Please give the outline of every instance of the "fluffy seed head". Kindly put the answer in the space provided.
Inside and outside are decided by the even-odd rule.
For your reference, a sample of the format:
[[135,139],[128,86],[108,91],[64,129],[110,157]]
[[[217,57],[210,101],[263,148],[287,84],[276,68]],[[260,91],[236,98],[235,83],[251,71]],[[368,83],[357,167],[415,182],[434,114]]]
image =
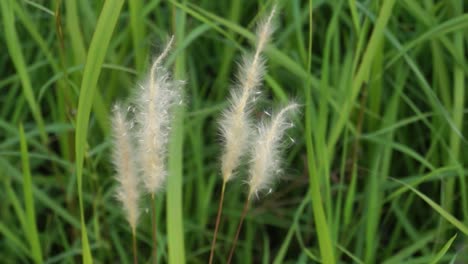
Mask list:
[[233,171],[237,168],[244,153],[248,152],[249,144],[248,140],[251,135],[252,127],[248,117],[252,108],[251,104],[262,82],[265,70],[265,61],[261,55],[273,31],[272,21],[275,13],[275,7],[267,19],[259,23],[257,30],[257,46],[254,55],[244,55],[243,59],[239,67],[239,72],[237,76],[237,82],[231,92],[230,106],[223,114],[220,123],[222,137],[224,140],[224,151],[221,160],[222,174],[224,183],[228,181],[233,177]]
[[119,184],[116,195],[118,200],[122,203],[126,216],[127,220],[133,231],[135,231],[139,215],[139,207],[138,202],[139,198],[138,183],[138,178],[135,165],[133,149],[132,148],[132,140],[129,131],[131,124],[126,119],[125,114],[119,105],[115,105],[112,120],[112,129],[114,141],[113,153],[113,162],[116,172],[115,177]]
[[[252,126],[247,114],[247,109],[243,109],[238,106],[233,105],[226,111],[225,111],[220,122],[222,136],[223,136],[225,145],[224,148],[224,152],[221,159],[222,169],[221,167],[224,182],[229,181],[233,176],[233,172],[239,165],[241,157],[248,149],[248,140],[251,134]],[[233,94],[234,100],[237,95]]]
[[249,173],[249,178],[248,182],[250,187],[249,194],[249,200],[254,194],[267,189],[271,186],[273,179],[277,176],[280,171],[281,157],[281,140],[287,129],[293,126],[288,117],[289,114],[297,110],[298,106],[296,103],[291,103],[270,118],[272,119],[268,122],[264,121],[258,126],[258,130],[252,151],[252,158]]
[[257,26],[257,33],[258,39],[257,48],[256,55],[257,53],[261,53],[264,49],[275,29],[275,26],[273,22],[273,19],[276,14],[276,4],[272,9],[269,15],[266,19],[260,21]]
[[172,79],[167,68],[162,65],[163,60],[169,52],[173,39],[172,37],[168,44],[162,53],[154,60],[146,82],[140,86],[140,91],[138,92],[136,117],[138,128],[137,134],[139,150],[140,167],[145,190],[149,193],[154,194],[162,188],[167,174],[165,163],[167,158],[167,145],[171,128],[173,107],[181,102],[181,87],[184,83]]

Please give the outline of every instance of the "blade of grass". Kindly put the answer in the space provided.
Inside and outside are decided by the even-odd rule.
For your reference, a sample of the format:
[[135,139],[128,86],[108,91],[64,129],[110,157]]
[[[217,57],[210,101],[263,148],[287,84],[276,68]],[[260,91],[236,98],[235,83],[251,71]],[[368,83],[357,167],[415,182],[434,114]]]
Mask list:
[[352,19],[354,28],[355,32],[356,30],[356,35],[359,35],[361,31],[361,27],[360,23],[356,6],[356,0],[348,0],[348,5],[350,9]]
[[444,209],[430,198],[416,189],[406,183],[394,178],[391,178],[395,181],[405,186],[417,195],[427,203],[438,213],[446,220],[450,223],[460,231],[466,235],[468,235],[468,227],[466,226],[456,218]]
[[333,150],[348,119],[352,108],[361,88],[369,74],[369,71],[373,61],[376,52],[384,36],[384,32],[391,15],[395,0],[389,0],[383,2],[379,15],[375,23],[375,26],[365,51],[360,65],[353,79],[349,98],[345,101],[338,120],[332,127],[329,138],[328,143],[329,150]]
[[24,230],[25,232],[31,248],[31,254],[33,259],[35,263],[43,263],[42,253],[40,243],[39,237],[36,224],[36,217],[34,203],[32,178],[30,169],[27,144],[22,124],[20,124],[19,129],[20,142],[21,152],[21,158],[23,174],[23,188],[26,214],[27,230]]
[[341,14],[343,0],[334,5],[333,15],[326,32],[321,71],[321,79],[319,91],[318,117],[313,135],[315,140],[316,150],[321,155],[317,155],[317,167],[319,171],[319,175],[320,179],[319,184],[323,186],[324,194],[324,205],[328,219],[332,219],[332,209],[331,188],[329,179],[330,171],[330,156],[334,154],[328,152],[326,145],[326,137],[328,133],[329,115],[330,86],[330,65],[332,62],[331,58],[333,50],[332,43],[337,40],[336,37],[336,33],[338,28],[339,16]]
[[[380,239],[378,230],[380,221],[382,192],[380,191],[381,187],[381,183],[382,157],[379,155],[373,157],[372,165],[371,166],[371,170],[368,175],[369,179],[367,183],[366,198],[366,210],[365,219],[366,217],[365,226],[365,254],[364,259],[365,263],[375,263],[375,254],[377,251]],[[377,147],[375,151],[382,150],[382,147]]]
[[[48,196],[46,192],[38,188],[33,186],[34,195],[38,202],[39,202],[51,210],[57,215],[61,217],[66,222],[75,228],[80,228],[80,222],[58,203],[55,200]],[[11,165],[6,162],[5,160],[0,158],[0,166],[11,175],[11,178],[17,182],[21,182],[21,172]],[[13,199],[15,195],[9,187],[7,193],[8,197],[13,200],[14,204],[13,205],[18,218],[21,224],[25,226],[25,218],[24,213],[20,207],[19,209],[19,202],[16,201],[17,198]]]
[[[229,45],[225,45],[223,48],[223,52],[221,57],[222,59],[216,79],[213,87],[223,87],[223,89],[217,89],[217,94],[218,96],[226,94],[226,89],[229,88],[224,85],[229,82],[228,80],[232,67],[233,58],[236,50],[233,46]],[[238,22],[240,17],[242,13],[242,1],[230,1],[229,14],[229,21]],[[234,35],[231,29],[226,32],[230,39],[234,39]]]
[[354,263],[360,264],[364,264],[364,262],[358,258],[358,257],[354,255],[345,248],[340,245],[337,245],[337,248],[342,251],[346,255],[354,261]]
[[[452,117],[447,110],[443,105],[429,84],[422,71],[421,72],[421,67],[417,64],[415,60],[406,53],[401,54],[409,67],[413,72],[421,87],[424,92],[435,110],[444,117],[445,122],[449,124],[450,128],[466,143],[467,141],[454,123]],[[385,34],[390,43],[399,51],[403,51],[403,46],[395,36],[389,31],[385,31]],[[462,20],[468,18],[468,17],[464,18],[461,15],[460,19],[457,18],[455,24],[461,23],[465,28],[468,24],[468,21]],[[376,19],[374,15],[370,13],[367,9],[361,9],[368,16],[373,20]],[[456,27],[454,29],[451,22],[449,26],[445,25],[450,30],[461,29]],[[388,62],[384,69],[384,73],[388,66]],[[429,31],[429,36],[435,32]],[[454,54],[454,58],[457,58],[458,56]],[[443,31],[440,33],[448,33]],[[447,29],[444,26],[443,29]]]
[[139,0],[129,1],[130,18],[130,22],[132,37],[133,49],[135,53],[135,68],[139,73],[142,72],[145,65],[146,49],[144,45],[145,29],[144,16],[142,11],[143,9],[142,7],[143,1]]
[[[229,37],[228,33],[216,24],[216,22],[226,27],[245,38],[249,39],[251,42],[255,42],[256,35],[248,30],[228,20],[202,9],[197,6],[193,6],[193,9],[183,5],[173,0],[169,1],[194,18],[210,25],[216,30],[227,37]],[[278,49],[272,46],[268,46],[265,51],[266,54],[271,61],[284,67],[288,71],[297,76],[306,80],[309,78],[313,86],[318,87],[320,81],[305,70],[304,67]]]
[[309,193],[304,196],[304,198],[301,203],[296,210],[294,217],[293,223],[289,229],[287,234],[282,243],[281,246],[277,252],[276,256],[273,262],[271,263],[275,264],[279,264],[283,263],[286,256],[287,251],[291,243],[292,238],[297,228],[299,220],[306,206],[310,201],[310,197],[309,199],[310,194]]
[[88,240],[86,225],[85,221],[82,188],[83,165],[84,161],[85,151],[87,144],[88,122],[89,122],[91,108],[97,84],[98,78],[100,74],[105,54],[122,7],[124,2],[123,0],[109,0],[105,2],[100,15],[92,38],[84,70],[79,99],[77,113],[76,131],[75,140],[76,162],[76,169],[80,210],[83,258],[83,263],[92,263],[92,258]]
[[[86,52],[79,22],[77,6],[76,0],[72,0],[70,1],[65,1],[66,6],[67,10],[66,15],[66,25],[69,32],[70,44],[71,50],[73,55],[72,58],[73,63],[77,65],[83,65],[85,62]],[[101,93],[98,88],[95,88],[96,92],[94,95],[93,110],[95,114],[96,120],[104,134],[108,134],[109,132],[107,120],[109,115],[107,108],[108,106],[105,102]],[[69,108],[74,106],[74,102],[69,102],[70,94],[65,93],[67,89],[62,88],[61,92],[64,93]],[[66,67],[66,61],[67,60],[63,59],[63,66]],[[65,68],[62,72],[66,73]]]
[[[382,190],[387,177],[391,174],[392,155],[394,151],[391,146],[375,144],[372,147],[373,156],[380,160],[379,164],[372,168],[369,179],[369,194],[367,197],[368,204],[366,230],[366,263],[370,263],[375,262],[376,256],[377,258],[375,244],[381,239],[378,230],[382,212],[384,211],[383,206],[383,201]],[[386,106],[382,121],[373,123],[369,122],[370,130],[375,130],[378,126],[385,127],[394,123],[397,118],[401,97],[400,95],[405,87],[408,71],[400,70],[396,72],[396,79],[394,87],[395,92]],[[376,114],[380,114],[381,96],[380,92],[376,93],[369,91],[370,110]],[[371,76],[381,76],[381,72],[383,63],[382,59],[383,55],[381,53],[375,61],[379,64],[373,67]],[[394,142],[394,131],[391,131],[381,136],[382,140]],[[382,90],[381,81],[375,82],[371,81],[370,86],[372,90]],[[378,53],[383,51],[381,46]]]
[[[15,214],[16,212],[17,221],[19,221],[20,225],[23,230],[27,230],[28,223],[27,222],[26,218],[26,214],[24,210],[21,205],[21,203],[16,193],[11,185],[11,181],[12,180],[9,179],[5,180],[5,186],[6,198],[10,200],[11,206],[13,207]],[[6,174],[7,172],[6,168],[4,166],[4,173]],[[6,175],[2,175],[0,176],[5,177]]]
[[66,14],[66,28],[69,33],[71,51],[73,55],[74,63],[79,64],[83,63],[83,61],[86,57],[86,51],[84,46],[84,42],[80,27],[77,5],[76,0],[65,0]]
[[[460,159],[460,149],[461,137],[458,132],[463,135],[463,123],[464,115],[463,111],[465,106],[466,74],[463,68],[466,64],[460,65],[455,62],[453,72],[454,83],[453,90],[453,100],[452,109],[453,123],[457,130],[450,130],[450,148],[447,163],[462,167],[463,160]],[[463,217],[468,221],[468,208],[466,186],[466,177],[461,172],[459,175],[459,180]],[[466,36],[465,32],[459,31],[454,37],[455,51],[457,55],[456,57],[461,58],[465,57],[465,47],[466,40],[464,39]],[[447,198],[448,208],[452,208],[456,199],[452,196],[455,190],[455,179],[450,179],[447,183],[445,191]],[[463,4],[460,0],[458,4],[454,4],[453,10],[457,10],[457,16],[463,9]],[[461,167],[459,171],[463,170]]]
[[[456,169],[456,167],[455,167],[449,166],[451,167],[441,167],[434,170],[429,173],[425,174],[419,175],[415,177],[410,181],[404,181],[406,182],[411,186],[415,188],[419,185],[427,182],[430,180],[434,181],[435,180],[441,180],[444,176],[448,175],[453,174]],[[402,186],[401,187],[395,190],[391,193],[387,195],[387,196],[384,203],[389,202],[394,199],[408,191],[408,187]]]
[[439,263],[439,262],[445,255],[449,249],[455,239],[456,239],[457,235],[456,233],[450,240],[446,242],[446,243],[436,255],[433,260],[432,260],[430,264],[435,264]]
[[433,231],[432,233],[420,237],[419,239],[416,243],[412,243],[410,246],[406,247],[400,251],[395,253],[392,257],[381,263],[385,264],[392,264],[407,263],[407,259],[417,252],[422,248],[429,243],[433,241],[435,235]]
[[[183,154],[184,132],[184,121],[185,111],[182,106],[177,108],[174,114],[174,118],[169,146],[168,176],[166,197],[167,195],[167,225],[168,263],[185,263],[185,248],[184,229],[182,196],[183,186]],[[182,43],[184,40],[186,16],[183,12],[174,6],[173,9],[173,26],[175,35],[176,43]],[[180,80],[185,79],[185,52],[181,51],[176,59],[174,67],[174,78]]]
[[2,14],[5,38],[7,48],[16,70],[18,72],[23,90],[23,94],[27,101],[31,110],[33,116],[38,126],[40,133],[41,140],[45,143],[47,142],[47,135],[41,111],[35,99],[30,77],[27,70],[26,64],[22,50],[22,45],[16,31],[14,14],[11,0],[0,1],[0,7]]
[[5,224],[1,222],[0,223],[0,234],[2,234],[6,241],[7,241],[12,244],[9,244],[14,247],[20,251],[28,257],[29,257],[33,258],[30,251],[28,249],[21,241],[17,236],[18,234],[14,232],[12,232],[12,229]]
[[[311,95],[312,91],[311,86],[312,79],[309,77],[304,90],[306,98],[305,117],[305,136],[307,156],[307,161],[309,176],[309,187],[312,204],[313,212],[318,239],[322,262],[331,264],[335,263],[335,259],[333,245],[331,239],[329,227],[325,215],[325,211],[323,207],[322,198],[320,190],[320,182],[318,172],[316,166],[316,162],[314,150],[312,130],[313,107]],[[312,4],[312,0],[309,0],[309,33],[308,60],[307,71],[311,72],[312,50],[312,19],[313,15]]]
[[408,53],[408,51],[416,47],[426,41],[436,39],[441,37],[449,33],[461,30],[466,30],[468,27],[468,14],[464,14],[445,21],[441,23],[429,28],[428,31],[411,41],[407,43],[399,49],[397,51],[398,53],[392,56],[392,58],[386,62],[385,69],[389,68],[392,65],[399,59],[403,56]]
[[362,139],[368,141],[386,146],[390,147],[420,162],[420,164],[424,166],[432,171],[436,169],[433,164],[432,164],[415,150],[407,146],[397,142],[385,139],[385,138],[380,139],[371,137],[362,136]]
[[41,34],[37,27],[37,25],[33,19],[31,18],[31,14],[27,13],[21,6],[20,2],[15,1],[13,7],[14,10],[17,17],[24,27],[29,33],[31,38],[35,41],[40,48],[41,52],[45,55],[49,64],[54,71],[58,71],[58,65],[56,59],[52,53],[48,44],[44,38]]

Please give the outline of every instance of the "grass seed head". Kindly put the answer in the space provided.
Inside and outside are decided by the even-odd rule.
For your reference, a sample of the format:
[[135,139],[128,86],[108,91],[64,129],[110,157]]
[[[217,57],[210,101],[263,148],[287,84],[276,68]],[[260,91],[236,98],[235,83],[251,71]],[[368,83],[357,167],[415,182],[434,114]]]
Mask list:
[[292,123],[288,117],[299,108],[298,104],[294,103],[291,103],[272,116],[268,122],[264,120],[258,125],[256,138],[252,149],[248,183],[250,187],[249,194],[249,199],[255,194],[269,189],[273,182],[274,178],[278,175],[281,170],[281,159],[282,139],[287,129],[292,128]]
[[243,56],[243,60],[239,66],[239,72],[237,76],[237,81],[231,92],[230,106],[223,113],[220,123],[220,128],[224,144],[224,150],[221,159],[221,169],[224,183],[228,181],[234,176],[234,172],[239,165],[243,154],[248,152],[250,140],[252,133],[252,125],[249,116],[251,112],[253,101],[257,94],[263,80],[265,71],[265,61],[261,54],[269,41],[273,30],[272,22],[275,12],[274,7],[268,18],[259,23],[257,27],[257,45],[254,55],[247,54]]
[[132,144],[132,139],[129,131],[132,125],[126,119],[126,114],[120,105],[115,105],[112,120],[112,129],[114,141],[113,148],[113,162],[116,172],[115,177],[119,184],[116,195],[118,200],[122,203],[127,219],[132,230],[136,230],[136,227],[140,212],[138,203],[140,195],[138,187],[138,178],[136,169]]
[[181,89],[183,82],[172,79],[169,70],[163,65],[163,61],[169,52],[174,38],[171,38],[165,49],[154,61],[149,72],[146,82],[142,85],[138,94],[136,118],[138,126],[137,137],[138,138],[140,167],[144,189],[149,193],[154,194],[163,188],[167,173],[165,164],[167,159],[167,146],[171,129],[171,124],[173,117],[173,107],[181,103]]

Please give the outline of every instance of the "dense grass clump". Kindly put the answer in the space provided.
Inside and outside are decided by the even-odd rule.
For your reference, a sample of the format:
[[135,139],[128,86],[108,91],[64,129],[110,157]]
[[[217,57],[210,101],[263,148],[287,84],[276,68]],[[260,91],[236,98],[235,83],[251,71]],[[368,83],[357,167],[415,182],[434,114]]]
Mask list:
[[[251,196],[248,185],[252,165],[244,159],[236,170],[236,177],[226,189],[213,263],[226,263],[241,218],[245,217],[232,263],[468,263],[468,163],[467,78],[468,8],[464,0],[442,1],[383,0],[379,1],[301,1],[297,0],[261,1],[240,0],[226,1],[140,1],[107,0],[103,1],[58,1],[0,0],[0,15],[0,134],[0,263],[132,263],[132,234],[134,230],[140,263],[208,263],[223,181],[221,166],[223,147],[218,125],[223,113],[229,106],[228,98],[244,54],[257,44],[256,26],[276,4],[275,33],[263,51],[265,76],[261,95],[249,111],[252,127],[261,124],[267,132],[269,114],[281,111],[277,106],[299,106],[301,114],[291,116],[294,127],[282,135],[288,148],[281,152],[281,177],[251,201],[248,214],[243,213],[246,198]],[[128,225],[121,204],[116,199],[117,185],[114,177],[111,116],[114,101],[128,106],[135,98],[135,90],[150,70],[153,54],[161,54],[170,35],[174,35],[174,42],[161,67],[172,73],[171,78],[184,81],[183,107],[176,107],[171,114],[164,167],[166,172],[165,186],[150,199],[140,199],[138,228]],[[151,257],[156,243],[156,258]]]

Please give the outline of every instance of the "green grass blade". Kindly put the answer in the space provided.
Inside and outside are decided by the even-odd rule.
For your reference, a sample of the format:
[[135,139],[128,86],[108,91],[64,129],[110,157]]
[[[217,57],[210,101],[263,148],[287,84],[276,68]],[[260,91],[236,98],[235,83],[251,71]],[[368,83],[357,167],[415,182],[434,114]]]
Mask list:
[[144,44],[146,44],[144,40],[145,34],[145,24],[143,12],[143,1],[139,0],[134,0],[128,2],[130,13],[130,23],[132,36],[132,40],[135,59],[135,68],[138,72],[142,72],[143,68],[145,65],[146,54],[146,50]]
[[282,243],[281,246],[277,252],[276,256],[273,262],[271,263],[275,264],[279,264],[283,263],[286,256],[287,251],[291,243],[292,238],[297,229],[299,219],[303,212],[306,206],[310,202],[309,195],[311,194],[307,194],[304,198],[296,211],[294,215],[294,219],[293,223],[289,229],[287,234]]
[[[449,175],[449,173],[454,173],[456,167],[442,167],[434,170],[429,173],[425,174],[419,175],[411,180],[412,181],[407,181],[407,184],[415,188],[419,185],[423,183],[427,182],[430,180],[439,180],[446,175]],[[388,202],[396,198],[409,190],[406,186],[401,186],[401,187],[395,190],[391,193],[387,195],[385,203],[386,202]]]
[[[26,214],[23,208],[22,208],[20,200],[16,194],[16,193],[11,185],[11,182],[8,178],[5,183],[5,188],[6,196],[10,201],[13,208],[16,214],[17,220],[18,222],[19,220],[20,225],[23,230],[27,230],[28,228],[27,229],[28,224],[26,218]],[[6,167],[2,168],[6,171],[7,171]],[[0,176],[5,177],[5,174]],[[2,162],[2,160],[0,160],[0,165]],[[18,175],[21,177],[22,179],[22,175]]]
[[56,71],[58,70],[58,65],[56,59],[52,53],[48,44],[44,38],[40,33],[35,22],[31,17],[31,14],[26,12],[21,6],[21,2],[15,1],[13,7],[16,16],[21,23],[24,28],[30,33],[30,38],[34,40],[40,48],[41,52],[44,54],[53,70]]
[[19,129],[21,152],[21,158],[23,174],[23,188],[25,205],[27,228],[29,230],[24,230],[27,238],[31,247],[31,254],[33,258],[35,263],[43,263],[42,253],[40,243],[39,237],[36,224],[36,216],[34,204],[33,190],[33,186],[31,173],[30,169],[27,144],[22,124],[20,124]]
[[392,257],[381,263],[385,264],[393,264],[408,263],[404,260],[406,260],[417,252],[421,250],[421,248],[422,248],[434,240],[434,232],[431,233],[420,237],[419,237],[418,241],[414,243],[398,252],[395,252],[392,256]]
[[354,255],[345,248],[340,245],[337,245],[337,248],[342,251],[346,255],[354,261],[354,263],[360,264],[364,264],[364,262],[358,258],[358,257]]
[[69,33],[69,36],[71,40],[70,43],[71,51],[73,55],[74,63],[78,64],[82,63],[86,56],[86,51],[84,45],[83,37],[80,28],[79,19],[76,0],[65,0],[66,14],[66,28]]
[[[380,190],[381,186],[381,182],[382,175],[380,174],[382,169],[382,156],[375,156],[371,166],[371,170],[368,177],[369,177],[367,189],[367,196],[366,210],[365,219],[366,217],[365,226],[365,263],[374,263],[376,255],[379,238],[378,230],[380,218],[381,210],[382,210],[381,205],[382,193]],[[377,151],[383,148],[377,148]]]
[[362,86],[368,76],[376,52],[384,36],[384,31],[392,13],[393,5],[395,4],[395,0],[389,0],[384,2],[383,3],[377,20],[375,23],[375,27],[365,51],[362,60],[355,76],[354,76],[351,88],[351,94],[348,100],[346,100],[342,110],[342,113],[337,121],[334,125],[330,133],[328,144],[329,150],[333,150],[346,123],[351,112],[351,110]]
[[[59,216],[66,222],[75,228],[80,228],[80,222],[64,208],[55,200],[47,195],[46,191],[40,189],[34,186],[33,189],[34,195],[38,202],[42,204],[54,212],[58,216]],[[12,203],[18,218],[22,226],[26,226],[26,219],[24,211],[20,208],[18,198],[17,200],[16,195],[13,191],[11,186],[6,186],[7,190],[6,191],[8,196]],[[12,179],[20,183],[22,177],[21,172],[11,165],[6,162],[5,160],[0,158],[0,166],[7,171],[8,171]]]
[[41,110],[35,98],[30,77],[28,73],[26,64],[22,50],[22,43],[18,37],[15,25],[15,20],[12,5],[13,3],[9,0],[4,1],[0,1],[0,7],[2,15],[6,45],[12,61],[19,76],[23,90],[24,95],[29,105],[30,109],[39,129],[41,138],[44,143],[47,142],[47,136]]
[[[465,106],[466,76],[466,72],[462,67],[467,65],[465,61],[464,65],[454,64],[453,75],[454,82],[452,111],[453,123],[457,130],[452,130],[450,133],[450,155],[448,155],[448,163],[456,165],[462,166],[464,160],[460,159],[461,141],[463,133],[463,120],[465,116],[464,112]],[[460,173],[459,182],[463,213],[465,220],[468,220],[468,210],[466,186],[467,186],[465,174]],[[454,37],[454,41],[456,56],[458,58],[463,58],[465,55],[466,33],[459,31]],[[443,208],[450,208],[454,206],[454,201],[456,200],[453,195],[455,188],[455,179],[450,179],[445,188],[445,193],[448,199],[446,201],[449,205]],[[457,10],[458,16],[463,11],[463,3],[458,1],[458,4],[454,4],[454,9]]]
[[431,199],[427,196],[416,189],[409,185],[408,184],[396,179],[392,179],[394,180],[405,186],[417,195],[427,203],[442,217],[450,223],[455,227],[466,235],[468,235],[468,227],[466,226],[452,215],[449,213],[438,204]]
[[396,55],[392,56],[391,60],[387,61],[385,68],[387,68],[394,64],[399,59],[406,54],[412,49],[416,47],[426,41],[436,39],[451,32],[455,32],[459,30],[466,30],[468,27],[468,14],[464,14],[445,21],[442,23],[435,25],[437,26],[430,27],[428,31],[413,40],[409,42],[399,49]]
[[[319,174],[317,168],[314,150],[312,129],[313,109],[311,94],[312,92],[311,87],[312,79],[308,77],[308,81],[304,90],[306,98],[305,117],[305,137],[307,156],[307,161],[309,177],[309,184],[310,196],[312,200],[312,207],[318,239],[321,257],[323,263],[328,263],[332,264],[335,263],[335,255],[330,233],[329,225],[327,221],[322,201],[322,197],[320,187],[320,183]],[[308,50],[309,62],[307,66],[309,73],[311,69],[312,51],[312,1],[309,1],[309,43]]]
[[75,143],[76,151],[76,168],[80,209],[83,255],[83,263],[92,263],[92,258],[88,240],[84,214],[84,209],[82,195],[82,179],[84,158],[87,141],[88,125],[92,104],[96,90],[98,78],[100,74],[105,55],[114,29],[122,7],[124,2],[123,0],[109,0],[105,2],[100,15],[92,38],[85,66],[81,86],[77,114]]
[[[167,229],[168,251],[168,263],[175,264],[182,263],[186,263],[184,231],[183,206],[182,202],[183,182],[183,153],[184,131],[184,121],[185,111],[183,107],[177,107],[172,126],[172,133],[169,145],[169,156],[167,190]],[[176,43],[184,43],[186,15],[180,10],[174,7],[174,25],[175,39]],[[185,52],[181,51],[176,59],[174,67],[174,75],[175,79],[185,79]]]
[[16,233],[12,232],[11,228],[10,228],[5,224],[1,222],[0,223],[0,234],[2,234],[5,240],[9,242],[14,247],[18,249],[24,254],[32,258],[31,252],[28,250],[27,246],[23,244],[19,238],[18,238]]
[[[255,34],[244,28],[228,20],[195,6],[192,9],[173,0],[170,0],[173,4],[183,10],[194,18],[211,25],[216,30],[225,35],[229,34],[216,24],[217,23],[226,27],[230,30],[253,42],[255,41]],[[314,76],[310,74],[296,61],[278,49],[273,46],[268,46],[265,52],[269,59],[273,62],[283,66],[286,70],[299,77],[311,82],[314,87],[319,86],[319,80]]]
[[433,260],[430,264],[438,264],[442,257],[444,257],[447,252],[454,241],[456,239],[457,235],[456,233],[452,238],[448,241],[447,242],[436,255]]

